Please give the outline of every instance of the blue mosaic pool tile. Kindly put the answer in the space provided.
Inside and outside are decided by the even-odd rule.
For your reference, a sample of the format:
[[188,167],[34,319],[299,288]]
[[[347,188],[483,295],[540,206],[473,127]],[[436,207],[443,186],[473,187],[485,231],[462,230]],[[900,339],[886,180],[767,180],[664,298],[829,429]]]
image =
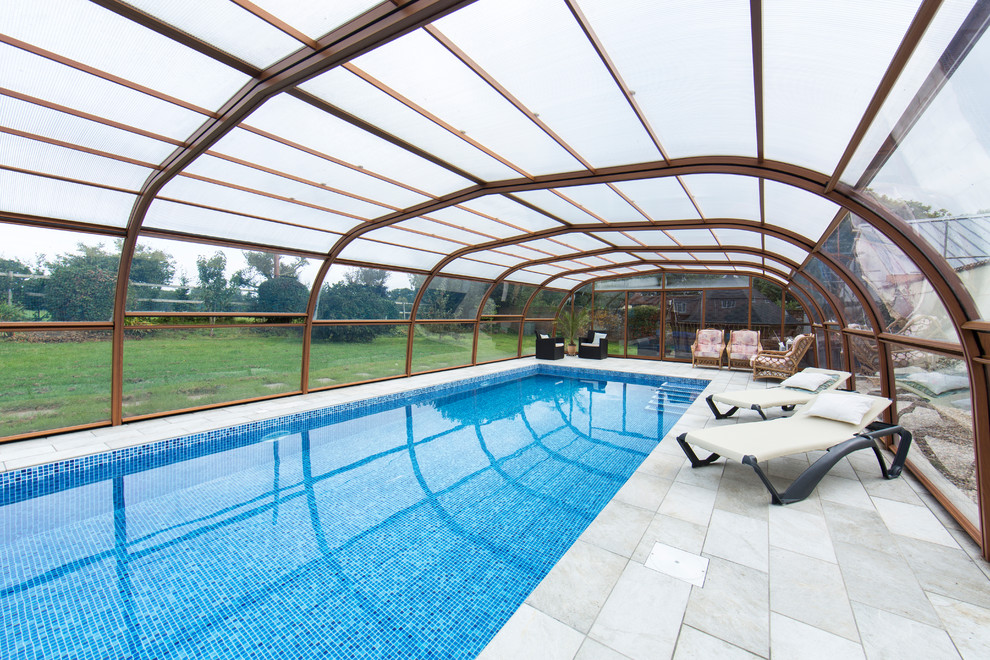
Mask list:
[[[596,372],[539,365],[485,378],[281,418],[22,471],[4,482],[4,497],[17,524],[6,526],[0,605],[6,626],[0,641],[0,656],[15,658],[289,658],[312,657],[379,658],[471,658],[478,653],[654,447],[669,420],[666,412],[648,412],[642,406],[665,378],[639,377],[612,382],[648,387],[609,394]],[[47,524],[50,512],[29,513],[27,498],[58,492],[120,504],[61,527]],[[552,393],[553,402],[535,403],[526,389]],[[494,380],[501,385],[480,395],[473,390]],[[19,532],[32,551],[16,553]],[[641,438],[621,432],[622,427],[641,428]],[[597,426],[605,419],[619,425],[612,432]],[[335,426],[309,429],[328,420],[340,422]],[[516,382],[543,373],[543,381]],[[623,396],[623,415],[612,409]],[[514,398],[528,405],[509,410]],[[575,375],[583,381],[553,382]]]

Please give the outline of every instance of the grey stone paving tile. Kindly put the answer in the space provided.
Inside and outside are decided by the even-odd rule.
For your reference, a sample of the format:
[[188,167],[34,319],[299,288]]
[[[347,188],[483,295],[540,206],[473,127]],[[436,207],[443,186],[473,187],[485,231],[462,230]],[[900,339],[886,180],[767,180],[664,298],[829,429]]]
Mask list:
[[875,509],[872,500],[860,481],[856,478],[850,479],[836,476],[830,472],[822,479],[817,488],[820,499],[869,510]]
[[877,510],[890,532],[896,535],[909,537],[943,545],[953,549],[959,546],[952,537],[929,509],[922,504],[917,505],[879,498],[873,498]]
[[769,534],[768,525],[766,521],[721,510],[717,508],[713,512],[703,550],[704,554],[714,556],[764,572],[768,572],[769,550]]
[[718,489],[724,465],[722,463],[718,463],[698,468],[692,467],[689,461],[685,461],[681,467],[674,480],[677,482],[709,489],[714,491]]
[[954,660],[960,657],[946,631],[938,627],[926,624],[857,602],[853,602],[853,609],[861,635],[862,644],[867,656],[871,660],[903,660],[907,658],[915,658],[927,660]]
[[616,494],[613,499],[622,502],[648,510],[652,513],[656,512],[670,487],[673,482],[669,479],[662,478],[645,471],[636,471]]
[[631,559],[639,563],[645,563],[656,543],[661,543],[695,554],[700,554],[703,547],[708,529],[704,526],[661,514],[657,514],[653,519],[642,538]]
[[767,474],[771,477],[777,477],[787,481],[791,481],[797,477],[809,467],[810,463],[806,454],[800,454],[776,458],[768,461]]
[[[5,461],[23,458],[49,455],[55,452],[51,439],[46,438],[8,443],[0,445],[0,459]],[[87,442],[98,442],[92,436]]]
[[710,561],[705,587],[693,587],[684,618],[685,624],[735,645],[757,655],[766,657],[769,652],[769,593],[768,574],[754,569],[713,557]]
[[710,660],[714,659],[723,660],[754,660],[760,657],[718,638],[686,625],[682,627],[673,658],[677,660]]
[[479,660],[505,660],[510,658],[521,660],[570,660],[575,657],[585,637],[579,632],[525,604],[523,604],[479,655]]
[[826,521],[833,543],[840,542],[860,545],[881,551],[896,547],[896,543],[893,536],[889,533],[878,513],[873,509],[867,510],[833,502],[825,501],[823,507]]
[[671,487],[658,510],[659,513],[682,519],[697,524],[707,526],[713,509],[716,496],[716,492],[712,490],[679,482],[675,482]]
[[961,549],[954,549],[924,541],[902,537],[898,541],[899,548],[925,591],[939,594],[986,608],[990,608],[990,580],[977,564],[983,560],[974,560]]
[[922,505],[923,503],[911,487],[900,478],[888,480],[883,479],[880,475],[879,469],[875,468],[873,474],[860,472],[860,478],[865,488],[871,497],[898,501],[910,504]]
[[685,460],[683,453],[678,448],[676,453],[670,453],[661,449],[667,441],[665,440],[655,449],[651,453],[638,467],[637,472],[644,472],[656,477],[672,481],[677,474]]
[[631,557],[653,518],[653,514],[645,509],[612,500],[600,513],[579,538],[583,541],[590,543],[624,557]]
[[990,651],[990,609],[985,608],[936,594],[929,594],[930,599],[941,619],[945,628],[958,651],[965,660],[984,660]]
[[892,548],[892,554],[853,544],[835,543],[835,549],[850,601],[861,603],[930,625],[938,625],[938,619],[913,572],[903,557],[898,553],[896,544]]
[[577,540],[526,600],[527,604],[583,633],[587,633],[625,567],[627,559],[596,546]]
[[770,607],[772,611],[858,643],[859,637],[842,574],[836,564],[778,548],[772,548],[770,556]]
[[850,640],[774,612],[771,612],[771,657],[775,660],[856,660],[865,659],[864,650],[859,642]]
[[574,660],[627,660],[628,656],[623,655],[599,642],[586,637]]
[[658,658],[669,658],[673,652],[687,601],[692,588],[690,584],[654,571],[634,562],[630,562],[623,573],[590,631],[589,637],[635,660],[652,660]]
[[769,523],[769,533],[770,545],[834,563],[836,560],[829,532],[823,513],[802,511],[789,506],[771,506],[770,510]]

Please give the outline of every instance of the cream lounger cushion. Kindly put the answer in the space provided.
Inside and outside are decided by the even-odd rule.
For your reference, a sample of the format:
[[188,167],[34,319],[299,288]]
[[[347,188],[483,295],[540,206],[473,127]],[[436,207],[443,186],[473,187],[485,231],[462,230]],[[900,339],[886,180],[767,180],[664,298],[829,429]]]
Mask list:
[[879,416],[891,403],[889,399],[873,396],[833,393],[840,397],[849,396],[870,399],[870,408],[858,425],[809,415],[807,406],[790,417],[758,422],[714,427],[688,432],[685,438],[686,442],[740,463],[746,455],[752,455],[760,462],[787,455],[827,449],[856,435]]

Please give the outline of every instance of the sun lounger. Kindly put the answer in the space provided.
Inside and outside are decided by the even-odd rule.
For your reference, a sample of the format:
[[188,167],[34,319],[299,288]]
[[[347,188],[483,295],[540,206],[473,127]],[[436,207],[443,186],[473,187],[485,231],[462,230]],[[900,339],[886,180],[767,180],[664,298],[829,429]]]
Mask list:
[[[795,406],[804,404],[821,391],[834,390],[846,382],[850,376],[849,372],[812,368],[807,368],[785,381],[779,386],[726,392],[710,395],[705,400],[717,419],[724,419],[731,416],[739,409],[750,409],[756,411],[766,421],[765,408],[780,407],[786,411],[793,410]],[[809,374],[820,377],[828,377],[826,381],[809,389],[785,385],[790,381],[804,374]],[[732,407],[723,413],[716,407],[715,402]],[[796,383],[801,384],[799,378]]]
[[[870,448],[875,452],[884,479],[893,479],[900,475],[911,443],[911,434],[902,427],[875,421],[891,402],[885,398],[840,392],[823,392],[790,417],[758,422],[708,428],[682,434],[676,439],[694,468],[708,465],[723,457],[751,466],[769,491],[773,504],[788,504],[805,499],[830,469],[840,460],[853,451]],[[782,493],[778,493],[758,463],[783,456],[825,449],[825,454],[813,463]],[[888,470],[878,445],[878,439],[890,435],[899,436],[895,458]],[[712,452],[706,459],[699,459],[692,446]]]

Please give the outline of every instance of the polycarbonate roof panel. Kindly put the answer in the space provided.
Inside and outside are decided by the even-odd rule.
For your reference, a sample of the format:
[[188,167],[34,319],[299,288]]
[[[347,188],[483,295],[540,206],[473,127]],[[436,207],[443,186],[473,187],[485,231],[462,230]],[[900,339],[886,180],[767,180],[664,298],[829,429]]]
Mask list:
[[318,39],[331,31],[379,4],[381,0],[333,0],[333,2],[312,2],[312,0],[252,0],[253,4],[313,39]]
[[424,270],[428,270],[435,266],[443,257],[436,253],[396,246],[386,246],[380,243],[359,238],[349,243],[342,251],[338,258],[345,260],[374,263],[386,266],[404,267]]
[[[547,280],[547,276],[539,273],[531,272],[527,270],[519,270],[511,273],[504,278],[507,281],[538,285]],[[571,288],[571,286],[567,284],[567,289]]]
[[759,179],[752,177],[727,174],[696,174],[680,177],[697,203],[705,218],[733,218],[753,220],[757,221],[761,220],[759,190]]
[[561,188],[555,190],[572,202],[576,203],[605,222],[645,222],[650,220],[606,184],[594,184]]
[[916,95],[927,77],[937,66],[940,58],[955,35],[974,4],[973,0],[948,0],[943,2],[934,19],[913,53],[910,60],[883,104],[877,117],[868,130],[854,156],[841,176],[842,180],[852,185],[856,184]]
[[423,235],[419,233],[404,230],[389,225],[363,234],[365,238],[417,249],[421,249],[443,253],[449,253],[466,247],[462,244]]
[[86,223],[119,227],[125,226],[136,199],[136,195],[0,169],[0,211],[77,221]]
[[789,259],[798,264],[802,263],[808,255],[807,251],[793,244],[778,238],[771,236],[765,236],[765,242],[767,253],[779,255],[784,258]]
[[750,247],[760,249],[763,247],[762,238],[762,234],[756,231],[750,231],[739,229],[713,228],[712,231],[717,238],[720,244],[724,246],[733,246]]
[[[217,110],[249,79],[243,74],[155,32],[86,0],[5,0],[3,8],[3,33],[72,60],[145,87],[209,110]],[[89,34],[106,36],[99,39],[74,38],[58,26],[70,31],[83,30]],[[40,16],[58,17],[58,21],[38,20]]]
[[378,217],[389,212],[389,208],[378,204],[374,204],[343,195],[310,183],[305,183],[219,158],[204,154],[186,168],[185,172],[251,190],[275,195],[297,201],[318,206],[326,210],[367,220]]
[[426,201],[429,197],[401,186],[373,176],[368,172],[342,165],[329,159],[254,133],[238,128],[225,135],[210,151],[256,164],[261,164],[276,171],[306,179],[355,196],[372,200],[391,209],[396,209]]
[[660,3],[637,0],[582,0],[579,5],[627,84],[670,157],[719,154],[756,156],[750,4],[747,0],[735,0],[712,3],[681,0]]
[[[638,242],[628,235],[631,232],[595,232],[588,234],[616,246],[642,247],[641,243]],[[667,244],[671,244],[668,238]]]
[[[363,223],[359,220],[303,205],[240,190],[230,187],[206,182],[184,176],[180,176],[173,179],[163,187],[158,196],[161,199],[173,199],[208,207],[212,207],[246,216],[254,216],[338,232],[343,232]],[[150,217],[145,220],[145,226],[156,226]]]
[[511,195],[535,206],[568,223],[577,224],[595,224],[603,221],[581,208],[566,195],[567,188],[558,191],[546,190],[523,191],[514,193]]
[[562,224],[503,195],[488,195],[460,204],[461,207],[472,210],[530,232],[561,227]]
[[764,64],[764,132],[766,158],[799,164],[829,175],[833,171],[855,130],[920,4],[920,0],[834,0],[812,3],[801,0],[765,0],[763,4]]
[[206,121],[205,115],[64,65],[5,44],[0,43],[0,61],[3,65],[2,73],[3,87],[19,93],[130,126],[139,128],[167,137],[183,141]]
[[152,169],[40,141],[0,132],[0,165],[35,172],[134,191],[139,190],[152,171]]
[[140,9],[189,34],[259,68],[264,68],[301,48],[304,44],[229,0],[172,0],[165,2],[158,0],[127,0],[129,4]]
[[301,88],[413,145],[425,150],[445,161],[483,180],[496,180],[517,177],[519,173],[471,143],[461,134],[447,128],[364,80],[358,75],[343,68],[336,68],[302,85]]
[[0,114],[4,127],[78,146],[148,163],[157,164],[176,149],[176,145],[87,119],[8,96],[0,94]]
[[656,160],[662,157],[566,4],[560,0],[480,0],[433,24],[447,37],[531,111],[593,168]]
[[550,240],[558,242],[577,249],[590,251],[610,247],[609,245],[588,234],[576,232],[559,235]]
[[665,177],[616,183],[615,186],[651,218],[658,221],[670,220],[695,219],[700,217],[696,208],[676,177]]
[[683,246],[691,247],[700,246],[717,246],[718,244],[710,229],[675,229],[673,230],[667,230],[668,235],[678,243]]
[[429,212],[428,217],[432,218],[471,230],[502,239],[519,235],[523,233],[516,227],[511,227],[503,222],[498,221],[460,207],[450,207]]
[[724,253],[727,259],[734,264],[745,263],[753,263],[762,265],[763,261],[761,256],[752,254],[728,251]]
[[482,278],[493,280],[501,276],[506,269],[501,266],[483,263],[470,259],[460,258],[446,265],[440,272],[445,275],[457,275]]
[[264,245],[316,252],[327,252],[340,237],[336,234],[279,223],[160,199],[156,199],[150,206],[144,223],[146,227],[163,229],[201,236],[243,241]]
[[[621,232],[625,235],[639,242],[643,245],[648,246],[673,246],[675,243],[666,232],[658,229],[652,230],[642,230]],[[607,237],[602,233],[596,234],[606,239],[616,236],[614,234]]]
[[766,223],[791,230],[816,242],[818,241],[841,207],[829,200],[802,189],[772,181],[764,181],[764,199]]
[[533,122],[431,36],[422,29],[406,35],[354,60],[356,66],[397,92],[530,174],[543,174],[581,169],[581,164]]
[[392,226],[411,229],[433,235],[453,241],[469,245],[475,245],[488,242],[493,238],[466,228],[453,227],[445,223],[433,221],[428,217],[421,217],[404,221]]
[[326,154],[331,154],[349,164],[433,195],[441,195],[471,185],[470,181],[308,104],[283,93],[271,99],[248,117],[244,123]]

